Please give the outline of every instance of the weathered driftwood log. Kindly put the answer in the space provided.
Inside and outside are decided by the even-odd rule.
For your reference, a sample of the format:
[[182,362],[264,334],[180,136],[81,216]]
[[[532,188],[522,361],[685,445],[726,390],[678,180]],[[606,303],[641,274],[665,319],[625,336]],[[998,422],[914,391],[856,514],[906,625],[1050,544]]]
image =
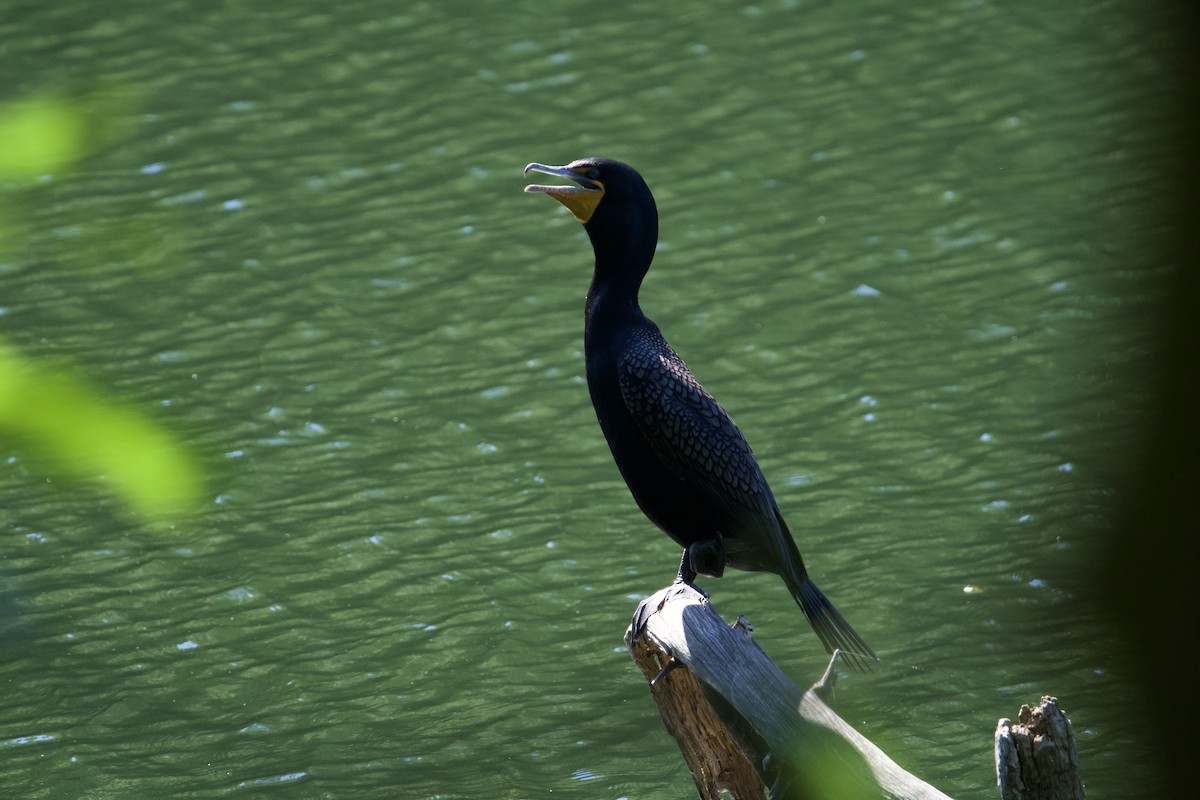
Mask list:
[[836,680],[836,655],[822,680],[805,692],[780,671],[751,638],[746,625],[727,626],[698,591],[677,583],[642,602],[625,637],[633,658],[645,672],[668,731],[676,738],[703,800],[715,800],[723,789],[736,800],[764,797],[767,790],[772,798],[898,798],[902,800],[950,800],[946,795],[897,766],[881,750],[846,723],[826,704]]
[[1054,697],[1044,696],[1036,709],[1022,705],[1016,725],[1006,718],[999,719],[995,736],[995,755],[998,785],[1003,800],[1085,800],[1084,788],[1079,772],[1078,757],[1070,721]]

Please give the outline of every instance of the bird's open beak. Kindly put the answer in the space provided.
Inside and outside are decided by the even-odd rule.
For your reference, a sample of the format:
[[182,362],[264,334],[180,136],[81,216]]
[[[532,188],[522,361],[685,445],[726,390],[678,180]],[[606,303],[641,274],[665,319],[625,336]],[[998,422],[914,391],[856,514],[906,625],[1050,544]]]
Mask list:
[[532,184],[525,187],[524,192],[547,194],[568,208],[578,221],[586,224],[594,212],[604,194],[604,185],[598,181],[587,178],[582,167],[578,169],[567,166],[549,166],[533,162],[525,167],[524,174],[535,172],[567,179],[578,185],[546,185]]

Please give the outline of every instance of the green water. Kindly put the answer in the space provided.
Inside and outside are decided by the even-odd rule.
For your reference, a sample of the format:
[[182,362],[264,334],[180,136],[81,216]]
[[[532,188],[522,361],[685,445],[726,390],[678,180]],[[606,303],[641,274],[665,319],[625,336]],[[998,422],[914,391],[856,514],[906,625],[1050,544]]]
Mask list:
[[[876,673],[841,683],[838,710],[907,768],[958,798],[994,798],[991,746],[996,719],[1053,692],[1073,718],[1091,798],[1135,797],[1148,778],[1150,743],[1121,717],[1132,691],[1122,643],[1087,591],[1118,505],[1121,459],[1137,438],[1167,224],[1152,213],[1162,193],[1170,18],[1110,2],[1035,12],[984,2],[715,4],[662,13],[645,4],[434,3],[128,4],[119,12],[70,3],[12,3],[0,16],[0,99],[104,88],[125,110],[77,171],[6,192],[10,250],[0,257],[0,334],[29,357],[67,360],[93,383],[177,430],[206,463],[206,510],[167,535],[137,524],[103,488],[59,480],[18,443],[0,442],[0,795],[17,798],[244,797],[347,798],[670,798],[694,796],[690,778],[620,640],[637,600],[671,580],[678,550],[638,513],[611,462],[582,383],[582,305],[592,255],[581,228],[550,200],[521,194],[523,164],[605,154],[640,167],[660,202],[662,240],[642,304],[750,439],[817,580],[883,659]],[[704,584],[725,617],[749,616],[766,651],[801,684],[818,677],[825,657],[778,579],[742,573]]]

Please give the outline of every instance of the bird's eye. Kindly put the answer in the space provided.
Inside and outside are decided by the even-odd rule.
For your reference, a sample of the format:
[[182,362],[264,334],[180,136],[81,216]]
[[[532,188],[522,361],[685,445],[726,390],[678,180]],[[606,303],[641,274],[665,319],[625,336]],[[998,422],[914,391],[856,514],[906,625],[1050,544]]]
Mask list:
[[586,172],[587,177],[591,180],[595,180],[599,179],[600,175],[600,170],[596,167],[592,167]]

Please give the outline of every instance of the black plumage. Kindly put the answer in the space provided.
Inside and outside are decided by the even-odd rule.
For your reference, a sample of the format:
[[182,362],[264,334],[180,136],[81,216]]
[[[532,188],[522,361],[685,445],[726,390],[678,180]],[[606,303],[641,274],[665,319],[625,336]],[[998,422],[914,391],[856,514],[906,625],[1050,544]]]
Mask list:
[[653,196],[640,175],[625,163],[589,157],[558,168],[532,163],[524,169],[569,179],[574,185],[530,185],[525,191],[549,194],[568,208],[585,227],[595,251],[595,267],[585,306],[585,353],[588,387],[601,427],[619,469],[641,510],[684,549],[679,578],[691,583],[697,573],[720,576],[726,564],[744,570],[768,571],[781,576],[828,651],[840,647],[851,665],[861,668],[876,656],[807,575],[806,567],[751,449],[727,413],[703,387],[638,306],[638,292],[652,260],[658,238],[658,216]]

